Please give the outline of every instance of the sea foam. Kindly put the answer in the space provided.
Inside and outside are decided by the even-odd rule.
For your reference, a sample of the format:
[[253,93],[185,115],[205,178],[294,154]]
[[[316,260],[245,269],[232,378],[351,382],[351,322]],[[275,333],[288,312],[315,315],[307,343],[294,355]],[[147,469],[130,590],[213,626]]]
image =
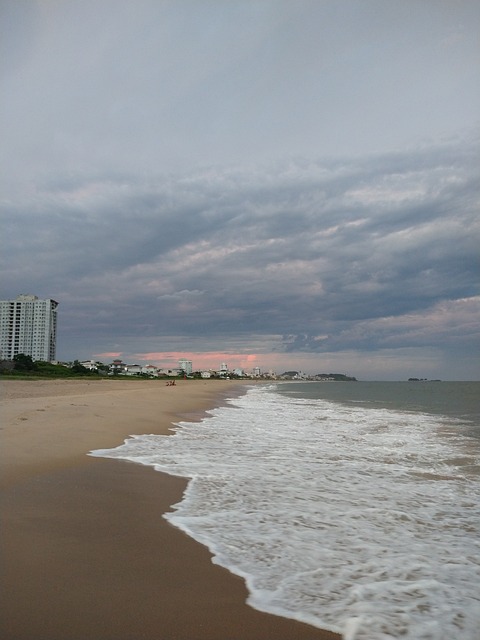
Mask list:
[[262,386],[216,410],[199,423],[180,423],[172,436],[136,435],[116,449],[96,451],[93,455],[132,460],[170,474],[191,478],[183,499],[164,517],[210,549],[214,562],[245,578],[249,592],[250,606],[342,633],[345,640],[382,640],[404,638],[408,640],[477,640],[480,626],[480,566],[478,445],[457,432],[452,420],[420,413],[347,406],[323,400],[286,397]]

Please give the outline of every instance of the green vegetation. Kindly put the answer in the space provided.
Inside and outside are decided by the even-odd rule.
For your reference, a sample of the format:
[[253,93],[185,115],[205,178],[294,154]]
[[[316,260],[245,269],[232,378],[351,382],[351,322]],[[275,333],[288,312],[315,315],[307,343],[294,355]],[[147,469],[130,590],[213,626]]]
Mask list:
[[15,356],[13,361],[0,361],[0,375],[16,377],[25,377],[32,378],[39,377],[54,378],[59,377],[63,378],[80,377],[98,377],[98,372],[89,370],[76,361],[70,366],[66,366],[62,364],[54,364],[49,362],[37,361],[33,361],[30,356],[23,354],[19,354]]
[[36,363],[32,360],[31,356],[21,353],[14,356],[14,371],[36,371],[37,367]]

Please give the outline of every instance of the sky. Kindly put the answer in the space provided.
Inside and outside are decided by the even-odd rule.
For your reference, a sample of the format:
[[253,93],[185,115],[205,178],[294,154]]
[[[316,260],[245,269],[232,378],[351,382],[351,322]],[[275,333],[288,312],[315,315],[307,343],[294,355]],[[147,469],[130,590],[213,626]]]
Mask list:
[[192,359],[194,369],[218,368],[223,361],[231,368],[347,374],[362,380],[402,380],[412,377],[452,380],[480,380],[479,203],[480,3],[473,0],[0,0],[0,132],[1,300],[28,293],[58,301],[57,358],[64,361],[90,359],[176,367],[179,358]]

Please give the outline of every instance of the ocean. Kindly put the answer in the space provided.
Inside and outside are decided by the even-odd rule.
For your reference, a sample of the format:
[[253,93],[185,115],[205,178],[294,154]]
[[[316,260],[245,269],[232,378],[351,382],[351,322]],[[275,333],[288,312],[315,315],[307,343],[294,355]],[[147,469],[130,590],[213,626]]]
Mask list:
[[213,561],[245,579],[249,592],[248,604],[257,609],[341,633],[345,640],[480,640],[480,382],[282,382],[250,386],[247,393],[210,412],[201,422],[176,424],[173,436],[135,435],[116,449],[94,451],[92,455],[129,460],[154,466],[157,470],[191,479],[183,497],[164,517],[212,551]]

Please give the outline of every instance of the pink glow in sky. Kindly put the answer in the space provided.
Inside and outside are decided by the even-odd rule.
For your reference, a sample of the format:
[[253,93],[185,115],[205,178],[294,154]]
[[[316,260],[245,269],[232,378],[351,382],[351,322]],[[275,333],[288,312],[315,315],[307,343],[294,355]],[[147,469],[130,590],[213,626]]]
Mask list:
[[193,370],[215,370],[219,369],[222,363],[226,363],[230,370],[240,368],[249,371],[262,363],[263,367],[268,366],[263,363],[265,357],[254,354],[239,354],[219,352],[193,353],[191,352],[152,352],[148,353],[135,354],[133,357],[142,362],[147,362],[160,367],[169,368],[176,368],[180,359],[192,360]]

